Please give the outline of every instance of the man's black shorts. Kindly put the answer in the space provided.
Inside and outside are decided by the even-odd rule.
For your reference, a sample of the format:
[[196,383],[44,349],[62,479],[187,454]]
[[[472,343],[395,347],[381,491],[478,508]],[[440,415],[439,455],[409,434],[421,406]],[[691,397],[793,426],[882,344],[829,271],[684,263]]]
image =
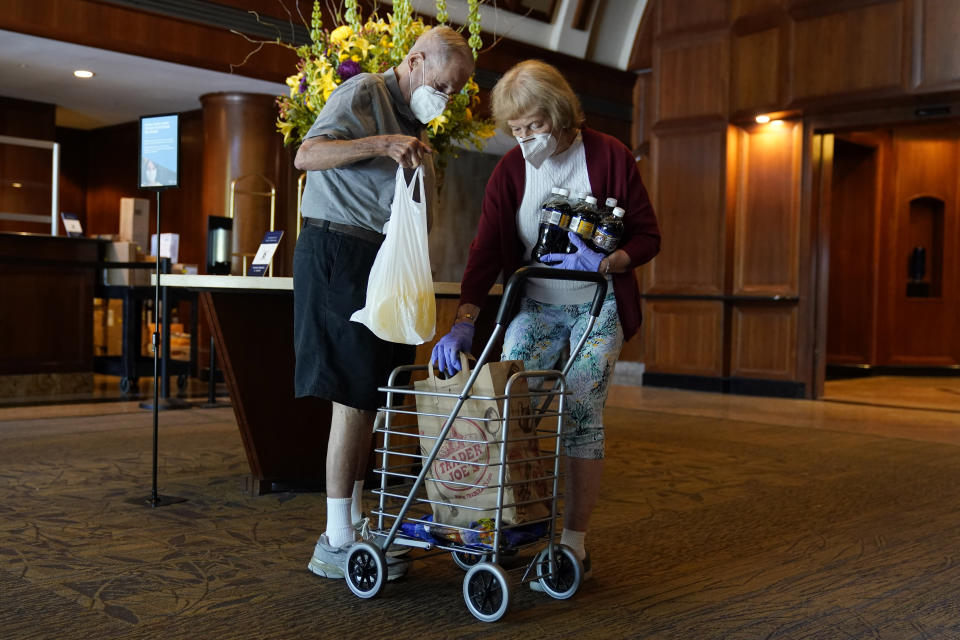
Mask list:
[[380,340],[363,324],[350,321],[350,316],[365,305],[367,280],[380,244],[368,240],[312,226],[304,226],[297,241],[294,258],[294,336],[296,357],[295,392],[297,397],[316,396],[359,409],[375,410],[385,402],[385,394],[378,393],[377,388],[386,385],[391,371],[397,366],[413,364],[417,347]]

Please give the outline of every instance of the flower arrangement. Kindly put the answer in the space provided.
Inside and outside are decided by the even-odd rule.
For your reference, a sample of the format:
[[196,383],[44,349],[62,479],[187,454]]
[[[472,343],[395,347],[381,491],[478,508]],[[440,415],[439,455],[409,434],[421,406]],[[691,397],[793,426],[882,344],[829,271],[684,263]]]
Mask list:
[[[329,30],[323,27],[319,2],[315,0],[311,19],[310,44],[296,48],[299,59],[296,73],[287,78],[286,83],[290,88],[289,95],[277,97],[279,112],[277,127],[284,136],[284,144],[299,143],[307,133],[332,92],[339,84],[360,73],[381,73],[401,62],[408,49],[429,26],[413,16],[409,0],[395,0],[392,12],[384,19],[373,13],[362,23],[356,0],[344,0],[345,13],[340,24]],[[448,158],[456,155],[456,143],[465,144],[481,149],[485,140],[494,135],[495,127],[492,121],[476,116],[479,88],[472,76],[461,91],[451,98],[444,113],[427,124],[428,136],[434,149],[439,172],[443,169]],[[480,45],[479,0],[467,0],[470,7],[469,42],[475,58]],[[446,0],[437,0],[437,19],[442,25],[447,19]]]

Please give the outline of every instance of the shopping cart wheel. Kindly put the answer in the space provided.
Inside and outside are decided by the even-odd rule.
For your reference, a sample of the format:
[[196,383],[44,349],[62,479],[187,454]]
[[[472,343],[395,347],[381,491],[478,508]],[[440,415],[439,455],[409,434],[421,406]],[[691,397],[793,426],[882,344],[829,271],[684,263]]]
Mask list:
[[372,598],[379,594],[387,580],[387,566],[385,557],[381,549],[375,545],[367,542],[358,542],[351,547],[347,555],[345,577],[348,586],[355,595],[362,598]]
[[492,554],[486,553],[473,553],[457,551],[452,551],[451,553],[454,563],[462,570],[467,571],[481,562],[485,562],[490,560]]
[[465,576],[463,584],[463,593],[465,602],[470,612],[478,619],[485,622],[493,622],[499,620],[506,612],[509,604],[510,594],[510,587],[507,572],[498,565],[487,562],[482,562],[470,568]]
[[553,550],[557,566],[551,571],[548,549],[541,550],[536,559],[536,574],[544,592],[556,599],[567,599],[574,595],[581,584],[583,573],[582,563],[573,551],[565,545],[556,545]]

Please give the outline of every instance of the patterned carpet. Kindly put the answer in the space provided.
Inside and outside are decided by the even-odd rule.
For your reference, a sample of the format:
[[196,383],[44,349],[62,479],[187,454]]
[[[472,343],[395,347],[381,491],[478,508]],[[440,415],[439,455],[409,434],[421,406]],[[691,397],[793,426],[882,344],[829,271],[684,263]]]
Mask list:
[[614,407],[608,410],[609,445],[604,494],[588,539],[595,575],[571,601],[557,601],[518,587],[505,620],[488,626],[469,615],[461,599],[462,572],[443,556],[416,561],[407,576],[370,601],[357,599],[341,582],[316,578],[304,569],[325,510],[322,494],[244,495],[239,487],[247,466],[231,409],[172,412],[161,414],[160,493],[188,498],[186,503],[153,509],[125,502],[150,494],[151,415],[131,409],[107,415],[0,413],[0,637],[5,639],[138,638],[603,638],[751,639],[762,638],[960,638],[960,562],[960,446],[918,440]]

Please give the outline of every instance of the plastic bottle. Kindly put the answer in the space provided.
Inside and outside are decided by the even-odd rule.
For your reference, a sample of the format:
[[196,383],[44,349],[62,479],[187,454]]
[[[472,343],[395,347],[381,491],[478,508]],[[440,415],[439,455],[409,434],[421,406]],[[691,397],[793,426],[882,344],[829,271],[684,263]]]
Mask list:
[[540,224],[538,240],[531,253],[531,257],[539,263],[542,255],[552,253],[561,253],[566,251],[567,239],[566,227],[569,223],[571,209],[568,197],[569,191],[563,188],[555,187],[551,191],[551,196],[541,205]]
[[622,207],[614,207],[611,214],[605,217],[596,225],[592,240],[594,247],[601,252],[608,254],[612,253],[618,246],[624,230],[623,218],[625,211]]
[[[576,233],[589,245],[592,241],[593,234],[596,224],[601,220],[597,208],[597,199],[591,195],[586,195],[583,200],[574,205],[571,214],[569,230]],[[575,246],[571,244],[575,252]]]
[[601,219],[609,216],[612,212],[613,208],[617,206],[617,199],[610,197],[605,200],[604,205],[598,207],[599,214]]

